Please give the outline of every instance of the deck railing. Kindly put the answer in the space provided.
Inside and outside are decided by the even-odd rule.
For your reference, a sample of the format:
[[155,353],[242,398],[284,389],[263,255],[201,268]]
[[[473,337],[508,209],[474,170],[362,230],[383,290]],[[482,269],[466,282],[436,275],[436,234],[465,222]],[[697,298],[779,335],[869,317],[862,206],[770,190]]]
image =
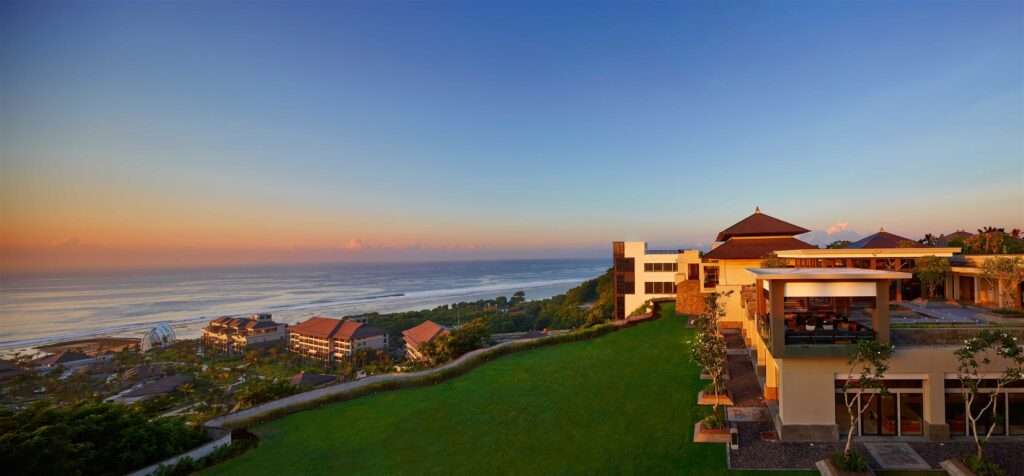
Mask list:
[[864,327],[860,327],[857,331],[841,330],[842,329],[802,331],[789,329],[786,330],[785,341],[787,345],[833,344],[852,344],[862,341],[876,340],[875,332],[871,329]]

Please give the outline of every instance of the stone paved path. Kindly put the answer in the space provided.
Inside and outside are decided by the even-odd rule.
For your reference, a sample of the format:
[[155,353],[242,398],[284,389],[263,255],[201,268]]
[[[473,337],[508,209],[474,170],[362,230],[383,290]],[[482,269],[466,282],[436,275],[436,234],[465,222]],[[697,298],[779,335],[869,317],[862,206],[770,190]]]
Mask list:
[[755,373],[749,359],[746,355],[727,355],[727,364],[730,377],[727,386],[735,406],[764,406],[764,402],[760,387]]

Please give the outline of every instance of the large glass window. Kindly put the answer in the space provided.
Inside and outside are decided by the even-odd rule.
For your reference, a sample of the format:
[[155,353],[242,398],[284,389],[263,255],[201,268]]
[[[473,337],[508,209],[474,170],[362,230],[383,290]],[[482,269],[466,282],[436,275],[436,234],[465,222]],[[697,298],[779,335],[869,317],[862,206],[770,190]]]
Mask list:
[[897,394],[889,394],[876,396],[880,409],[881,420],[880,418],[881,435],[897,435]]
[[676,287],[674,283],[670,282],[645,282],[645,294],[674,294],[676,291]]
[[946,416],[946,422],[949,426],[952,435],[966,435],[966,407],[963,395],[959,393],[946,393],[946,406],[945,410]]
[[644,263],[644,270],[648,272],[674,272],[678,270],[678,263]]
[[716,266],[704,266],[704,288],[713,288],[718,286],[719,280],[719,268]]
[[[861,417],[861,432],[865,435],[880,435],[880,424],[881,416],[879,408],[879,400],[876,394],[875,398],[872,398],[868,395],[862,395],[863,399],[871,399]],[[863,400],[860,405],[864,405]]]
[[849,430],[850,426],[850,413],[845,401],[844,395],[840,393],[835,394],[836,422],[840,435],[845,436]]
[[900,396],[900,427],[901,435],[921,435],[923,431],[923,400],[921,394],[902,393]]
[[1009,402],[1008,409],[1009,415],[1010,435],[1024,435],[1024,394],[1020,393],[1008,394]]
[[[991,394],[984,393],[977,396],[972,403],[972,416],[978,419],[976,426],[979,434],[984,435],[988,433],[994,424],[995,428],[991,433],[995,435],[1001,435],[1005,434],[1004,424],[1005,418],[1005,394],[999,394],[994,405],[990,405]],[[990,406],[985,410],[986,405]]]

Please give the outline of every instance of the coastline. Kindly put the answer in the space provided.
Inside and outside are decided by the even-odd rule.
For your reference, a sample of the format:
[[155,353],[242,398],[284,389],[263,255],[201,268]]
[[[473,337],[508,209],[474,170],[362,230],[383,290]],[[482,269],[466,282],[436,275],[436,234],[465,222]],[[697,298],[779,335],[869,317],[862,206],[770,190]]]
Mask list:
[[[419,296],[415,293],[392,294],[364,300],[367,306],[360,306],[353,312],[351,306],[352,302],[343,303],[346,309],[342,311],[328,303],[303,305],[284,310],[271,311],[277,321],[292,324],[319,314],[331,315],[335,317],[371,312],[377,312],[383,314],[426,310],[445,305],[490,299],[520,291],[526,291],[528,301],[542,300],[563,293],[591,277],[568,279],[538,283],[510,283],[506,285],[488,287],[484,290],[476,288],[443,290],[439,295]],[[34,338],[26,341],[0,342],[0,357],[9,357],[16,354],[38,355],[59,352],[67,347],[88,347],[98,349],[102,352],[122,347],[127,340],[138,340],[149,329],[163,322],[171,326],[179,339],[193,339],[199,337],[206,322],[221,316],[210,315],[170,321],[135,323],[116,328]],[[241,316],[263,311],[255,308],[252,312],[231,315]],[[400,301],[416,300],[412,302],[385,302],[388,298]]]

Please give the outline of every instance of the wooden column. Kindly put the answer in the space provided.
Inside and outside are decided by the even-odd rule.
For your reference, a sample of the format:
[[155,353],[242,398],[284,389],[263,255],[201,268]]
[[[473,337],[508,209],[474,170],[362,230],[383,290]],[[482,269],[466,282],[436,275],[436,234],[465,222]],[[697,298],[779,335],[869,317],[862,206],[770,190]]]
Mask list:
[[981,294],[980,281],[977,275],[973,277],[974,283],[974,287],[973,300],[975,304],[981,304]]
[[761,316],[765,315],[766,311],[766,304],[764,288],[763,286],[764,282],[760,279],[756,279],[755,282],[756,289],[755,292],[755,298],[756,304],[755,308],[756,316]]
[[889,295],[890,280],[880,280],[876,282],[876,296],[875,311],[872,322],[878,340],[883,343],[890,343]]
[[786,285],[785,281],[775,280],[770,280],[770,316],[771,352],[775,358],[782,357],[785,344],[785,317],[784,313],[785,295],[785,289]]

